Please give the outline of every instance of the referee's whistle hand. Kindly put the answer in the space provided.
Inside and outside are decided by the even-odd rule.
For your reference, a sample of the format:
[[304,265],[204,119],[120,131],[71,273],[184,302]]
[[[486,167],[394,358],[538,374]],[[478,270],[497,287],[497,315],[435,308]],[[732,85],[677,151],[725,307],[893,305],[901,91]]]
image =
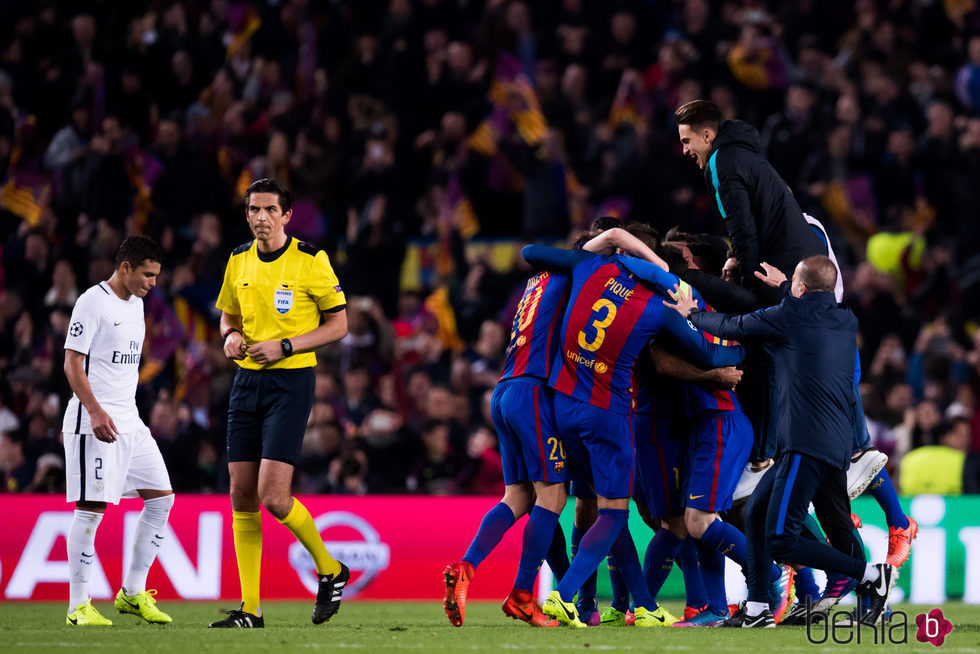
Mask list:
[[236,332],[232,332],[225,340],[223,350],[226,357],[230,359],[240,360],[244,359],[248,355],[246,345],[241,335]]
[[276,340],[272,341],[265,341],[253,344],[247,348],[247,354],[254,361],[259,364],[266,364],[275,362],[284,357],[283,356],[281,341]]

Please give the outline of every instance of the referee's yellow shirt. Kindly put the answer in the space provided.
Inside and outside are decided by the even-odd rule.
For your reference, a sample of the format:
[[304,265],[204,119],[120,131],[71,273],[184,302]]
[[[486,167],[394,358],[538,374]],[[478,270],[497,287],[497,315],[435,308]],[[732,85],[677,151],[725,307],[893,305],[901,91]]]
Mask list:
[[[239,246],[230,256],[216,306],[225,313],[242,316],[243,334],[246,344],[294,337],[311,331],[320,325],[322,312],[340,311],[346,307],[346,299],[326,253],[313,246],[290,237],[284,250],[273,258],[258,251],[256,241]],[[269,369],[296,369],[316,366],[316,357],[312,351],[286,357],[267,365],[258,364],[249,357],[235,362],[243,368],[256,370]]]

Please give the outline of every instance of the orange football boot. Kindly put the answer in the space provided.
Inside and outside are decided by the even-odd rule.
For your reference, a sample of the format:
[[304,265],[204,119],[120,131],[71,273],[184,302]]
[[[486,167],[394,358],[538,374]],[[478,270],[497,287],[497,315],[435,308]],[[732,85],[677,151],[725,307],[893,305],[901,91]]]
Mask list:
[[465,606],[468,588],[470,582],[475,574],[472,564],[463,561],[448,565],[444,571],[445,589],[444,608],[450,623],[457,627],[462,626],[465,616]]
[[534,599],[529,591],[513,589],[502,605],[502,611],[511,618],[525,622],[534,627],[543,627],[548,628],[561,626],[557,620],[543,613],[539,604]]
[[685,606],[684,613],[683,621],[687,621],[694,617],[707,608],[707,605],[699,607]]
[[918,525],[916,521],[908,515],[907,517],[909,524],[907,528],[901,529],[889,527],[889,543],[886,563],[893,566],[897,569],[905,563],[909,556],[912,541],[917,537]]

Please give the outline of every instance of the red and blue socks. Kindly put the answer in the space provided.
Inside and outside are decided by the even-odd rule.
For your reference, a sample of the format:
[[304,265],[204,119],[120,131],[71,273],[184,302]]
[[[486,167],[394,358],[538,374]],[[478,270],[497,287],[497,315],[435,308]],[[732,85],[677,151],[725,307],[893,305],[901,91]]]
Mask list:
[[884,512],[888,526],[893,528],[904,529],[908,528],[909,524],[907,517],[899,503],[898,497],[886,468],[883,467],[868,486],[867,490],[876,500]]
[[477,533],[471,543],[462,560],[469,563],[476,569],[480,564],[499,543],[508,529],[514,524],[515,518],[511,508],[501,502],[496,505],[486,513]]
[[534,583],[542,562],[555,536],[555,529],[560,515],[535,504],[524,529],[522,549],[514,589],[532,591]]
[[627,523],[629,510],[609,509],[599,509],[597,520],[582,537],[567,574],[558,585],[557,589],[563,601],[571,601],[581,585],[585,582],[590,575],[594,575],[600,562],[607,554]]
[[703,576],[699,560],[699,553],[696,542],[692,537],[688,536],[682,544],[678,552],[677,562],[683,573],[686,598],[686,606],[699,608],[708,604],[708,596],[706,592],[706,581]]
[[[682,543],[681,539],[667,529],[662,527],[656,531],[645,552],[644,569],[648,590],[655,599],[673,567],[679,549]],[[653,610],[655,606],[647,608]]]

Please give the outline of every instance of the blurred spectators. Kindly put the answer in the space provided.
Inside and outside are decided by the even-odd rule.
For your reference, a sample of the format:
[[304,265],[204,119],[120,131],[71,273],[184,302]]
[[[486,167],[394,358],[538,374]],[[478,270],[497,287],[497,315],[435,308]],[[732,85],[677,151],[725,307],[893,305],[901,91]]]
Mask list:
[[970,423],[964,418],[957,418],[936,426],[939,434],[938,444],[919,447],[911,451],[903,458],[901,466],[901,490],[903,494],[929,494],[960,495],[963,490],[964,468],[966,453],[970,440]]
[[517,254],[524,238],[562,243],[601,214],[694,232],[724,233],[694,165],[682,158],[671,113],[679,104],[702,96],[716,101],[726,119],[740,117],[759,127],[767,155],[806,210],[824,223],[844,268],[848,302],[859,318],[862,389],[871,435],[897,477],[906,451],[940,446],[947,420],[968,432],[965,490],[978,489],[968,472],[980,456],[980,221],[980,10],[969,3],[911,0],[847,3],[668,2],[576,0],[192,1],[122,3],[0,3],[0,340],[0,471],[7,491],[60,490],[64,480],[59,424],[70,391],[61,372],[67,320],[78,294],[111,274],[115,246],[128,234],[145,233],[159,240],[168,255],[158,287],[147,300],[147,339],[137,403],[181,491],[225,489],[224,418],[233,366],[220,354],[213,304],[229,251],[251,238],[243,218],[242,192],[257,176],[279,177],[295,194],[290,232],[328,251],[348,297],[349,335],[318,354],[316,397],[295,482],[302,492],[500,492],[499,450],[486,407],[503,362],[508,334],[528,269]]

